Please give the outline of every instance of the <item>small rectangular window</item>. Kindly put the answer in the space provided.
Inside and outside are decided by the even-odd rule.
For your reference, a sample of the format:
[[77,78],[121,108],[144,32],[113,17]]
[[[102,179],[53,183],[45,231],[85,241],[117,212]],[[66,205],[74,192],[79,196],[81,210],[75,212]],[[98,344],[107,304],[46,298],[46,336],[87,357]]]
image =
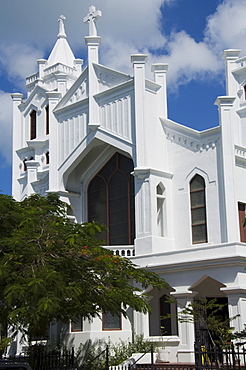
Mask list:
[[112,314],[108,312],[104,313],[103,314],[102,320],[103,324],[103,330],[121,330],[121,314]]
[[80,316],[79,317],[72,320],[71,323],[71,332],[78,332],[83,331],[83,318],[84,317]]

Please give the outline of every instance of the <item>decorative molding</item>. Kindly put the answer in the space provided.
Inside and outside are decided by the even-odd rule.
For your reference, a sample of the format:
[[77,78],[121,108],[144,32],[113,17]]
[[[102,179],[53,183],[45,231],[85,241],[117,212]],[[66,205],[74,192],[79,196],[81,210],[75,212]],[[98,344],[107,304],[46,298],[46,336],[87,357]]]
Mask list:
[[87,98],[88,94],[88,81],[87,83],[88,75],[88,68],[86,67],[80,76],[68,91],[63,97],[57,105],[54,111],[56,113],[60,112],[61,111],[66,108],[71,107],[72,104],[75,104]]
[[236,145],[234,147],[235,158],[235,162],[236,166],[246,168],[246,148]]
[[166,129],[166,138],[173,143],[177,144],[185,148],[194,152],[200,152],[207,151],[213,149],[219,145],[220,141],[220,137],[218,136],[210,136],[205,138],[199,137],[195,138],[187,135],[178,133],[177,131],[171,130]]
[[26,87],[27,87],[32,84],[36,82],[37,81],[39,77],[39,73],[37,73],[39,72],[35,73],[31,75],[26,78]]
[[160,170],[151,168],[138,168],[136,167],[132,173],[132,175],[140,179],[145,179],[149,177],[150,175],[157,176],[165,178],[170,179],[173,177],[173,173],[169,172],[164,172]]
[[246,107],[244,103],[239,105],[241,105],[241,107],[235,112],[240,116],[238,117],[242,118],[246,116]]
[[69,75],[74,75],[77,71],[75,67],[70,67],[61,63],[56,63],[56,64],[44,69],[44,77],[46,77],[52,74],[58,74],[58,77],[62,72],[62,74]]
[[60,154],[60,163],[62,163],[80,143],[86,135],[86,128],[87,116],[86,112],[82,112],[81,114],[67,119],[60,122],[59,127],[59,138],[60,148],[59,146]]
[[27,140],[26,142],[28,146],[29,149],[35,149],[42,148],[49,144],[49,140],[48,139],[44,140],[39,140],[33,139],[35,140]]
[[132,140],[131,129],[131,94],[118,99],[112,100],[100,105],[100,112],[99,110],[101,126],[106,130],[126,139]]
[[236,99],[236,97],[234,96],[218,96],[214,104],[218,106],[225,106],[232,107],[234,102]]
[[123,78],[117,74],[109,73],[112,71],[103,71],[100,69],[96,69],[96,73],[98,80],[98,81],[101,85],[109,87],[109,88],[114,87],[123,83],[128,82],[129,78]]
[[157,92],[161,87],[161,86],[153,81],[149,80],[146,79],[145,82],[145,87],[146,91],[148,91],[152,93],[157,93]]

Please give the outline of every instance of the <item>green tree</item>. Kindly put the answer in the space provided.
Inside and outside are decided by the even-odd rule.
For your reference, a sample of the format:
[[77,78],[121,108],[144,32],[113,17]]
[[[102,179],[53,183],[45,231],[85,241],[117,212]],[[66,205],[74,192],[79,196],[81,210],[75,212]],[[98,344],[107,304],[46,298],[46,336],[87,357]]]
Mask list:
[[0,318],[3,325],[10,325],[17,330],[26,330],[28,335],[55,319],[65,322],[80,315],[90,319],[98,315],[103,311],[126,314],[126,309],[129,305],[139,312],[146,312],[149,308],[146,298],[141,291],[149,285],[159,288],[167,287],[167,283],[156,274],[139,268],[128,259],[116,256],[110,251],[102,247],[103,242],[98,237],[104,227],[94,223],[79,224],[70,222],[67,217],[68,207],[65,203],[61,202],[56,194],[50,194],[46,197],[34,195],[19,203],[5,195],[0,195],[0,282],[1,286],[0,297]]
[[186,307],[182,309],[178,316],[178,320],[181,322],[192,322],[199,323],[199,326],[208,333],[208,336],[213,346],[218,345],[223,347],[234,338],[232,333],[234,328],[230,327],[230,323],[240,315],[237,315],[231,318],[223,316],[223,310],[227,305],[223,303],[219,303],[216,298],[211,299],[202,298],[198,300],[195,300]]

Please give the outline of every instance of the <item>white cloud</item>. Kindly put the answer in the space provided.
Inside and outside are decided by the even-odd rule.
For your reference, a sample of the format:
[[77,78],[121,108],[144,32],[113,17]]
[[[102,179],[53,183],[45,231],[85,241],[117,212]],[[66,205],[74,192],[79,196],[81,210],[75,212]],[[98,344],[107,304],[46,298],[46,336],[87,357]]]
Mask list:
[[20,44],[11,45],[3,46],[0,51],[0,62],[2,67],[6,72],[9,80],[17,87],[23,88],[25,78],[37,70],[37,59],[41,59],[43,55],[43,51],[26,45]]
[[[241,48],[246,54],[246,22],[246,0],[222,0],[215,13],[208,17],[204,40],[196,42],[193,37],[185,32],[174,32],[170,35],[165,35],[165,29],[161,29],[161,17],[165,17],[165,13],[161,15],[161,6],[166,2],[170,4],[178,2],[183,0],[126,0],[122,1],[102,0],[94,0],[94,5],[103,12],[103,17],[97,21],[98,34],[102,37],[102,43],[100,48],[101,56],[100,63],[104,64],[121,71],[132,74],[132,66],[130,60],[130,55],[139,52],[150,54],[147,69],[147,77],[151,79],[150,65],[155,62],[168,62],[170,65],[168,73],[168,80],[170,88],[175,88],[192,80],[220,77],[223,70],[222,53],[224,48]],[[60,14],[64,14],[66,18],[65,26],[69,42],[77,57],[86,58],[84,38],[88,33],[88,25],[83,24],[83,18],[87,13],[92,0],[73,0],[69,2],[65,0],[37,0],[34,5],[33,0],[25,0],[25,2],[16,1],[13,6],[12,1],[6,1],[1,4],[0,23],[0,34],[5,35],[0,47],[0,73],[12,83],[14,90],[22,90],[24,83],[23,79],[37,70],[36,60],[44,57],[44,52],[50,52],[55,42],[58,31],[58,25],[57,21]],[[10,122],[11,102],[9,96],[2,91],[0,95],[0,104],[6,108],[0,114],[0,124],[1,132],[6,132],[7,139],[0,145],[0,149],[7,154],[11,145],[6,143],[10,138],[10,125],[3,122]]]
[[223,64],[217,57],[205,42],[197,42],[191,37],[183,31],[172,35],[167,46],[169,51],[169,55],[166,59],[170,66],[168,74],[169,81],[172,83],[172,87],[187,83],[193,79],[202,79],[210,77],[213,77],[221,71]]
[[[58,17],[63,13],[66,17],[66,28],[68,36],[72,46],[78,48],[84,46],[84,37],[88,32],[88,25],[83,23],[83,18],[88,12],[92,0],[72,0],[69,2],[66,0],[37,0],[34,4],[33,0],[25,0],[25,2],[16,1],[14,5],[14,12],[12,3],[7,1],[1,4],[0,23],[0,34],[5,35],[4,39],[5,43],[22,43],[24,39],[27,44],[38,45],[42,48],[45,47],[51,47],[58,30],[57,21]],[[98,29],[103,41],[110,34],[116,41],[128,40],[137,44],[157,44],[161,42],[161,35],[158,28],[158,19],[161,15],[160,8],[164,2],[174,2],[178,0],[126,0],[122,1],[102,0],[94,0],[93,4],[103,12],[103,18],[98,21]]]
[[213,48],[214,52],[221,54],[224,49],[231,48],[238,48],[242,49],[243,53],[246,53],[246,45],[245,41],[246,37],[246,25],[245,21],[246,15],[246,0],[224,0],[218,7],[216,13],[212,14],[208,19],[206,31],[205,36],[206,34],[205,42]]
[[[0,149],[1,154],[4,158],[6,161],[6,165],[11,163],[12,133],[12,100],[10,94],[0,90],[0,145],[1,151]],[[0,165],[3,166],[3,163]]]

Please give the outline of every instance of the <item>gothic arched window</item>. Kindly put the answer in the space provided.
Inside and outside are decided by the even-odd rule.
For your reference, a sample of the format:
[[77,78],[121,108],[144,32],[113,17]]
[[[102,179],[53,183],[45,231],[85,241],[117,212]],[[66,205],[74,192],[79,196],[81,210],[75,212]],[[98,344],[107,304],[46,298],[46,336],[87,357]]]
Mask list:
[[134,179],[131,173],[133,170],[133,164],[132,160],[116,152],[111,159],[107,163],[96,175],[91,181],[88,188],[88,218],[89,222],[93,221],[104,224],[107,226],[108,231],[105,237],[107,245],[126,245],[133,244],[135,236],[135,225],[134,218],[135,214],[134,199]]
[[34,110],[32,110],[30,114],[30,139],[32,140],[36,138],[36,111]]
[[199,175],[195,175],[190,182],[190,192],[191,210],[192,232],[192,243],[194,244],[203,243],[207,243],[207,232],[206,209],[205,186],[204,178]]
[[49,106],[48,104],[45,108],[45,112],[46,124],[46,135],[50,134],[49,133]]
[[165,189],[162,183],[159,183],[156,187],[157,205],[157,220],[158,236],[159,236],[163,237],[165,234],[165,229],[164,225],[165,219],[164,221],[165,215],[164,216],[165,196]]

